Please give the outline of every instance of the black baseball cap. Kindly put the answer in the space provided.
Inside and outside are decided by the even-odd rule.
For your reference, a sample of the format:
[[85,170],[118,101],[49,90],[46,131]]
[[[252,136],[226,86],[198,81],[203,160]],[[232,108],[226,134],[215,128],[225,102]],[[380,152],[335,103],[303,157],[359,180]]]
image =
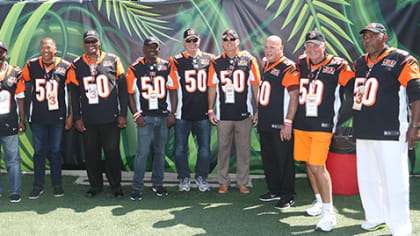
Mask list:
[[7,52],[8,50],[6,43],[4,41],[0,40],[0,48],[2,48],[6,50]]
[[184,40],[190,38],[194,37],[196,38],[200,38],[199,35],[199,33],[194,29],[190,28],[186,30],[185,29],[183,36]]
[[387,30],[386,29],[382,24],[378,23],[371,23],[369,24],[363,29],[358,33],[362,34],[367,30],[377,33],[387,34]]
[[145,39],[144,42],[143,46],[147,46],[153,44],[157,44],[157,46],[159,46],[159,42],[153,37],[149,37]]
[[232,29],[229,29],[225,31],[222,35],[222,39],[226,38],[229,34],[230,35],[237,39],[239,39],[239,34],[238,36],[237,32]]
[[323,33],[319,31],[315,30],[314,30],[312,31],[311,31],[306,34],[305,41],[304,43],[308,43],[309,42],[314,43],[318,45],[319,45],[325,42],[325,37]]
[[93,38],[99,40],[99,35],[96,31],[92,30],[90,30],[86,31],[83,35],[83,40],[85,40],[89,38]]

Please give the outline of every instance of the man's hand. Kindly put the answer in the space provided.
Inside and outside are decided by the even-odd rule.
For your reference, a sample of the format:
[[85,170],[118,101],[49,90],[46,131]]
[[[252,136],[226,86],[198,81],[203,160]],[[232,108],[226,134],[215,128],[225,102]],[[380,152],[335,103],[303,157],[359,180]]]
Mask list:
[[118,128],[123,129],[121,128],[126,128],[127,126],[127,121],[126,117],[120,116],[118,116],[117,119]]
[[20,120],[22,121],[19,121],[18,126],[18,133],[22,133],[25,132],[26,128],[26,122],[24,120]]
[[253,125],[255,128],[258,124],[258,110],[257,110],[254,115],[253,118]]
[[175,125],[176,121],[176,118],[174,113],[170,113],[168,117],[167,128],[170,128]]
[[65,130],[70,130],[72,128],[73,124],[73,115],[71,114],[66,118],[65,125]]
[[292,127],[284,125],[283,126],[281,129],[280,133],[280,137],[281,141],[288,140],[286,141],[290,141],[292,136]]
[[79,132],[84,133],[82,132],[86,131],[86,129],[83,121],[81,120],[77,120],[74,125],[75,125],[75,127]]
[[208,114],[208,116],[209,120],[212,125],[217,126],[217,122],[218,122],[214,113],[212,113]]
[[146,123],[144,119],[144,116],[139,116],[141,117],[138,117],[136,121],[135,121],[138,127],[142,127],[146,126]]
[[413,149],[419,141],[420,139],[420,130],[419,128],[409,127],[409,128],[406,134],[406,142],[408,142],[408,145],[409,149]]

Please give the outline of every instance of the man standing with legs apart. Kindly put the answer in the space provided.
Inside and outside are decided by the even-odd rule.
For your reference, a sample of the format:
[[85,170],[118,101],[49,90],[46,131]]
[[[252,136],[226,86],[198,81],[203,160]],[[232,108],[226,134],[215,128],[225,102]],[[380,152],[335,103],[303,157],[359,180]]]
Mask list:
[[[151,37],[145,39],[143,47],[144,58],[141,57],[128,68],[127,77],[127,81],[129,97],[129,106],[137,126],[137,151],[134,164],[134,172],[132,190],[130,197],[131,200],[141,200],[144,184],[144,176],[151,143],[153,137],[153,161],[152,178],[153,190],[158,197],[165,196],[169,194],[163,186],[166,146],[168,140],[169,128],[175,125],[176,120],[175,115],[177,104],[177,80],[172,80],[169,76],[170,68],[168,62],[158,57],[160,49],[159,43],[155,38]],[[168,88],[169,90],[170,103],[168,105]]]
[[67,116],[66,94],[66,73],[70,63],[60,58],[55,56],[57,50],[55,41],[50,38],[46,38],[41,41],[40,49],[41,53],[41,57],[29,60],[23,70],[23,79],[32,85],[32,94],[29,118],[31,125],[34,149],[34,154],[33,158],[34,166],[34,181],[33,188],[29,195],[29,199],[37,199],[43,192],[45,173],[45,160],[48,155],[51,171],[51,180],[55,197],[61,197],[65,195],[62,187],[61,164],[62,166],[61,148],[61,143],[64,127],[66,121],[66,129],[71,128],[72,119],[72,115]]
[[[25,85],[21,77],[21,72],[19,68],[15,66],[10,66],[6,61],[8,49],[6,43],[0,40],[0,148],[3,146],[4,158],[8,175],[8,194],[10,198],[10,202],[21,202],[21,172],[18,133],[24,132],[26,127],[25,123],[24,106],[24,97]],[[0,198],[2,194],[2,185],[0,181]],[[19,115],[17,112],[18,109]]]
[[[260,77],[259,68],[256,59],[246,51],[240,51],[238,46],[240,42],[238,34],[233,29],[228,29],[222,35],[222,44],[225,52],[215,58],[210,65],[208,85],[208,114],[210,122],[217,127],[218,135],[218,165],[217,169],[218,181],[220,185],[218,192],[223,194],[228,192],[228,186],[230,185],[229,170],[231,149],[233,138],[235,138],[235,142],[237,161],[237,167],[236,176],[237,184],[241,193],[246,194],[251,193],[246,186],[249,180],[250,146],[250,139],[253,121],[257,123],[257,115],[252,120],[253,110],[251,103],[252,98],[257,99]],[[213,109],[214,103],[216,100],[216,115]]]
[[340,96],[339,95],[340,85],[344,86],[353,78],[354,74],[351,70],[347,62],[343,59],[326,53],[326,43],[324,35],[318,31],[311,31],[306,36],[304,45],[307,54],[300,56],[297,64],[297,68],[300,73],[299,104],[294,123],[294,129],[295,141],[294,146],[295,160],[300,161],[305,161],[307,166],[307,173],[314,192],[317,197],[317,201],[322,201],[322,204],[315,202],[311,208],[305,211],[309,214],[316,215],[320,214],[320,219],[315,230],[327,231],[331,231],[336,223],[336,218],[333,207],[331,181],[330,176],[325,166],[331,140],[338,117],[338,112],[341,106]]
[[[413,148],[420,139],[420,82],[419,65],[416,59],[405,51],[388,47],[386,43],[388,38],[387,32],[384,26],[378,23],[370,23],[359,33],[363,35],[363,45],[367,53],[356,60],[354,64],[354,68],[356,75],[354,87],[355,98],[353,106],[357,157],[358,180],[361,200],[365,213],[365,222],[361,225],[362,229],[371,231],[388,226],[393,235],[411,235],[412,225],[410,221],[409,198],[408,148]],[[409,110],[411,106],[411,122]]]
[[208,69],[213,55],[205,52],[201,52],[199,48],[200,44],[200,38],[198,32],[193,29],[187,29],[184,33],[184,37],[183,44],[186,51],[170,58],[169,62],[171,65],[171,71],[170,75],[173,80],[177,80],[179,85],[178,94],[179,101],[176,116],[177,119],[175,127],[175,161],[178,173],[179,185],[179,191],[190,191],[190,173],[188,163],[188,143],[190,132],[196,136],[198,144],[197,160],[195,168],[195,180],[199,190],[203,192],[210,190],[207,180],[209,171],[210,155],[210,136],[211,126],[207,114],[208,103],[207,84]]
[[266,201],[279,200],[275,208],[280,209],[286,209],[294,205],[295,187],[295,165],[293,156],[292,124],[297,109],[299,92],[299,76],[294,62],[283,56],[283,47],[281,38],[273,34],[265,40],[265,62],[258,100],[258,128],[260,136],[261,152],[266,182],[269,191],[258,198],[262,201]]
[[[125,128],[127,123],[126,119],[128,98],[124,69],[119,59],[116,55],[102,51],[99,48],[101,42],[97,31],[89,30],[83,34],[84,45],[86,52],[84,55],[74,60],[68,73],[68,82],[70,86],[73,113],[75,122],[75,128],[83,134],[84,145],[86,161],[86,167],[90,184],[90,188],[86,193],[86,197],[91,198],[103,191],[103,169],[104,169],[111,188],[112,193],[116,199],[121,199],[123,195],[121,184],[120,129]],[[105,156],[105,162],[103,168],[102,161],[102,148]]]

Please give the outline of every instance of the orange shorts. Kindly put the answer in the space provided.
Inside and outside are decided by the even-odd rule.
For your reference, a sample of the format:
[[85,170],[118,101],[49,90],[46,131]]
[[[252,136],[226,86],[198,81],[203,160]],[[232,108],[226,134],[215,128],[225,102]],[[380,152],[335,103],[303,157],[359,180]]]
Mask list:
[[296,161],[304,161],[311,165],[316,165],[321,166],[325,165],[327,158],[331,141],[333,134],[328,132],[305,131],[299,130],[294,129],[294,157]]

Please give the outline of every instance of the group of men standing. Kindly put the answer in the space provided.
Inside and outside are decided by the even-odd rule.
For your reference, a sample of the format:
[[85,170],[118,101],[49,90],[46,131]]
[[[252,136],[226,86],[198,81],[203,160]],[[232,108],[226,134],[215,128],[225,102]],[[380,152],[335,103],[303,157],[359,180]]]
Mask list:
[[[210,138],[211,124],[217,127],[218,146],[217,159],[218,194],[228,193],[230,184],[229,172],[231,148],[234,139],[237,161],[236,180],[240,193],[248,194],[251,131],[253,126],[257,127],[260,136],[261,152],[268,192],[258,197],[262,201],[278,200],[275,209],[286,209],[294,205],[296,192],[294,186],[295,175],[294,160],[306,162],[308,176],[315,195],[315,202],[305,211],[308,215],[321,217],[315,229],[330,232],[337,223],[333,208],[331,180],[325,165],[341,102],[340,97],[340,86],[350,89],[354,96],[353,110],[357,153],[357,165],[360,193],[366,217],[362,229],[375,230],[387,225],[394,235],[408,235],[412,232],[409,216],[409,186],[407,152],[408,147],[413,148],[420,138],[420,78],[417,60],[404,51],[387,47],[386,27],[378,23],[371,23],[360,32],[363,36],[363,45],[367,53],[356,60],[352,69],[346,60],[327,53],[325,36],[320,31],[311,31],[306,36],[304,44],[306,54],[300,56],[297,63],[285,57],[281,38],[274,35],[266,38],[261,74],[256,58],[246,51],[239,50],[240,38],[234,30],[228,29],[222,35],[223,54],[216,56],[199,50],[200,36],[195,29],[187,29],[182,36],[185,51],[166,60],[159,57],[160,43],[153,37],[145,38],[143,45],[143,56],[128,67],[127,76],[118,56],[99,50],[101,40],[97,32],[90,30],[83,35],[85,54],[70,63],[56,56],[56,47],[53,39],[47,38],[41,41],[41,57],[29,60],[23,71],[6,63],[7,45],[0,40],[0,140],[4,150],[9,180],[9,194],[12,202],[20,201],[20,165],[17,133],[25,132],[25,118],[23,101],[26,82],[32,90],[31,106],[29,115],[34,145],[34,186],[28,198],[36,200],[43,192],[46,155],[50,158],[52,184],[56,198],[64,195],[61,179],[61,165],[60,146],[63,130],[74,126],[83,136],[87,170],[90,186],[85,196],[94,197],[103,191],[102,171],[106,173],[113,195],[117,198],[123,198],[121,185],[120,129],[127,127],[127,111],[129,107],[137,127],[137,151],[135,159],[131,200],[142,200],[145,168],[153,139],[152,189],[158,197],[169,195],[163,186],[165,155],[169,128],[175,125],[175,161],[178,174],[180,191],[190,191],[190,173],[188,165],[188,141],[191,132],[197,139],[198,148],[194,179],[199,190],[204,192],[210,189],[207,180],[210,162]],[[105,156],[105,163],[102,167],[102,149]]]

